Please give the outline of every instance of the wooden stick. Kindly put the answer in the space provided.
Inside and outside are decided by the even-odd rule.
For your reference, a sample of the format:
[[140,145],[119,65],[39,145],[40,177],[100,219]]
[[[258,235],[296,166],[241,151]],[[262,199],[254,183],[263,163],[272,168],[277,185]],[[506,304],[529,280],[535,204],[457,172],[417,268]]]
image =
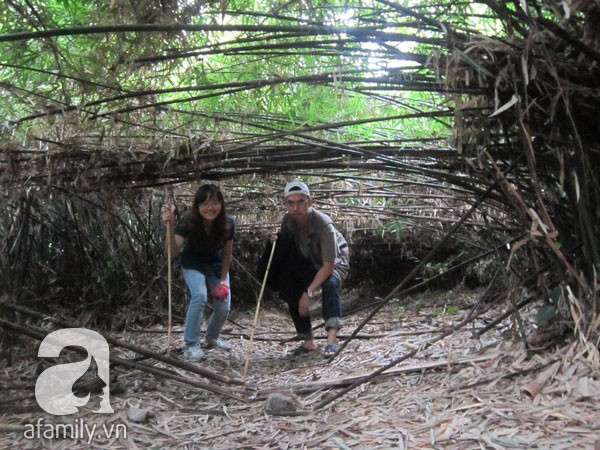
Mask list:
[[267,280],[276,244],[277,240],[273,241],[273,242],[268,262],[264,276],[262,284],[257,303],[253,325],[251,331],[248,347],[244,370],[242,379],[245,381],[249,366],[252,345],[254,338],[255,331],[257,324],[260,306],[266,285]]
[[[171,346],[172,338],[171,334],[172,320],[172,263],[171,256],[172,252],[171,245],[171,223],[167,221],[166,228],[167,252],[168,292],[168,325],[167,348],[167,355],[170,355]],[[168,194],[166,186],[164,192],[165,202],[165,206],[167,203]]]
[[[197,380],[193,378],[186,377],[168,370],[157,367],[110,355],[108,356],[111,363],[153,374],[163,378],[169,379],[226,396],[244,402],[248,401],[236,393],[231,392],[212,383],[208,383]],[[40,331],[31,327],[22,326],[12,322],[6,321],[0,318],[0,327],[28,336],[41,341],[46,337],[46,333]],[[86,350],[79,347],[71,347],[73,351],[87,353]]]
[[[105,331],[95,330],[101,334],[109,344],[130,350],[143,356],[151,358],[164,363],[168,366],[179,368],[199,375],[215,381],[227,384],[244,385],[244,382],[238,379],[228,377],[193,363],[150,350],[148,346],[140,345],[127,341],[113,337]],[[82,325],[56,319],[52,317],[19,305],[5,303],[2,306],[41,320],[48,320],[58,326],[65,328],[78,328]],[[5,321],[0,318],[0,328],[4,326]]]
[[[261,389],[254,394],[257,399],[266,398],[269,394],[278,392],[285,393],[304,394],[322,389],[342,387],[350,385],[354,382],[367,379],[374,371],[360,371],[346,374],[337,377],[320,379],[316,381],[308,381],[269,387]],[[439,360],[408,365],[399,367],[391,368],[381,373],[380,376],[394,376],[402,374],[415,373],[422,373],[432,370],[451,370],[461,366],[488,361],[499,357],[499,354],[491,354],[489,355],[481,355],[469,356],[456,360],[443,359]]]

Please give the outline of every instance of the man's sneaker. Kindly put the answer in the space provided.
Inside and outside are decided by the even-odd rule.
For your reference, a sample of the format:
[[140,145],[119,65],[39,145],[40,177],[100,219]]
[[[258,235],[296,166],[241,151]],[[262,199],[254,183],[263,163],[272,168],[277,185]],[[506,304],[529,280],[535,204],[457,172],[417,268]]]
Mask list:
[[233,348],[230,345],[223,341],[219,339],[206,339],[204,344],[204,348],[211,349],[217,349],[229,351]]
[[197,361],[201,359],[204,355],[203,351],[202,350],[198,344],[193,344],[195,345],[188,346],[185,348],[184,353],[185,358],[191,361]]

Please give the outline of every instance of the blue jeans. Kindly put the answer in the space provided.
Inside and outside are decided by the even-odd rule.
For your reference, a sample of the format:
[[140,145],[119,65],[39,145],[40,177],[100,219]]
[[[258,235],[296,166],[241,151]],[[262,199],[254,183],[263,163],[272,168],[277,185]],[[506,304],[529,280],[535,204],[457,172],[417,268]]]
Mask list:
[[332,328],[341,328],[343,324],[342,317],[342,310],[341,287],[342,283],[338,277],[332,274],[322,285],[323,292],[322,295],[322,311],[325,322],[324,326],[325,330]]
[[[322,312],[325,322],[324,326],[326,330],[333,328],[341,328],[343,324],[342,315],[341,287],[342,283],[336,275],[331,275],[322,285]],[[302,339],[313,339],[312,323],[310,316],[300,316],[299,311],[299,302],[303,292],[303,288],[298,288],[297,293],[286,300],[289,307],[289,311],[295,327],[298,337]]]
[[[190,302],[187,310],[184,333],[184,339],[187,346],[193,345],[197,343],[200,337],[202,324],[204,317],[204,310],[207,300],[209,290],[219,282],[220,278],[209,268],[203,272],[196,270],[183,268],[182,271],[184,279],[190,292]],[[208,323],[206,333],[206,339],[213,340],[218,338],[230,310],[231,300],[231,294],[229,294],[225,301],[213,299],[213,312]],[[227,274],[226,281],[229,285],[229,274]]]

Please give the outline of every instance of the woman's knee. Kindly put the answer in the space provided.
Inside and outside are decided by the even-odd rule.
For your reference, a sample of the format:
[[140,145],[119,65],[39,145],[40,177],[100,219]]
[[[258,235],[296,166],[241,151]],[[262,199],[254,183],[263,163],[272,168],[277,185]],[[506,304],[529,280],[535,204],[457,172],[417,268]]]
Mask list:
[[183,274],[185,280],[190,294],[190,301],[193,303],[204,304],[208,295],[206,285],[205,276],[201,272],[189,269],[184,269]]
[[190,307],[197,308],[204,308],[207,301],[207,293],[206,289],[201,289],[195,288],[197,289],[190,289]]
[[230,301],[221,301],[213,300],[213,304],[212,302],[214,312],[220,316],[225,316],[225,317],[229,314],[230,310]]
[[190,295],[190,305],[199,306],[205,307],[204,306],[206,302],[207,298],[206,294],[203,295],[202,292],[192,292]]

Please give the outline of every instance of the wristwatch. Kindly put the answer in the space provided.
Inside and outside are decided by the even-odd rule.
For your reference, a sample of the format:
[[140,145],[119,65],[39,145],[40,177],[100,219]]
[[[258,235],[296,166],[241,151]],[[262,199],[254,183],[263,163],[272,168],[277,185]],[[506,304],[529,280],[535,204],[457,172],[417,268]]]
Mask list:
[[305,291],[309,300],[312,300],[316,295],[317,294],[313,291],[309,289],[305,290]]

